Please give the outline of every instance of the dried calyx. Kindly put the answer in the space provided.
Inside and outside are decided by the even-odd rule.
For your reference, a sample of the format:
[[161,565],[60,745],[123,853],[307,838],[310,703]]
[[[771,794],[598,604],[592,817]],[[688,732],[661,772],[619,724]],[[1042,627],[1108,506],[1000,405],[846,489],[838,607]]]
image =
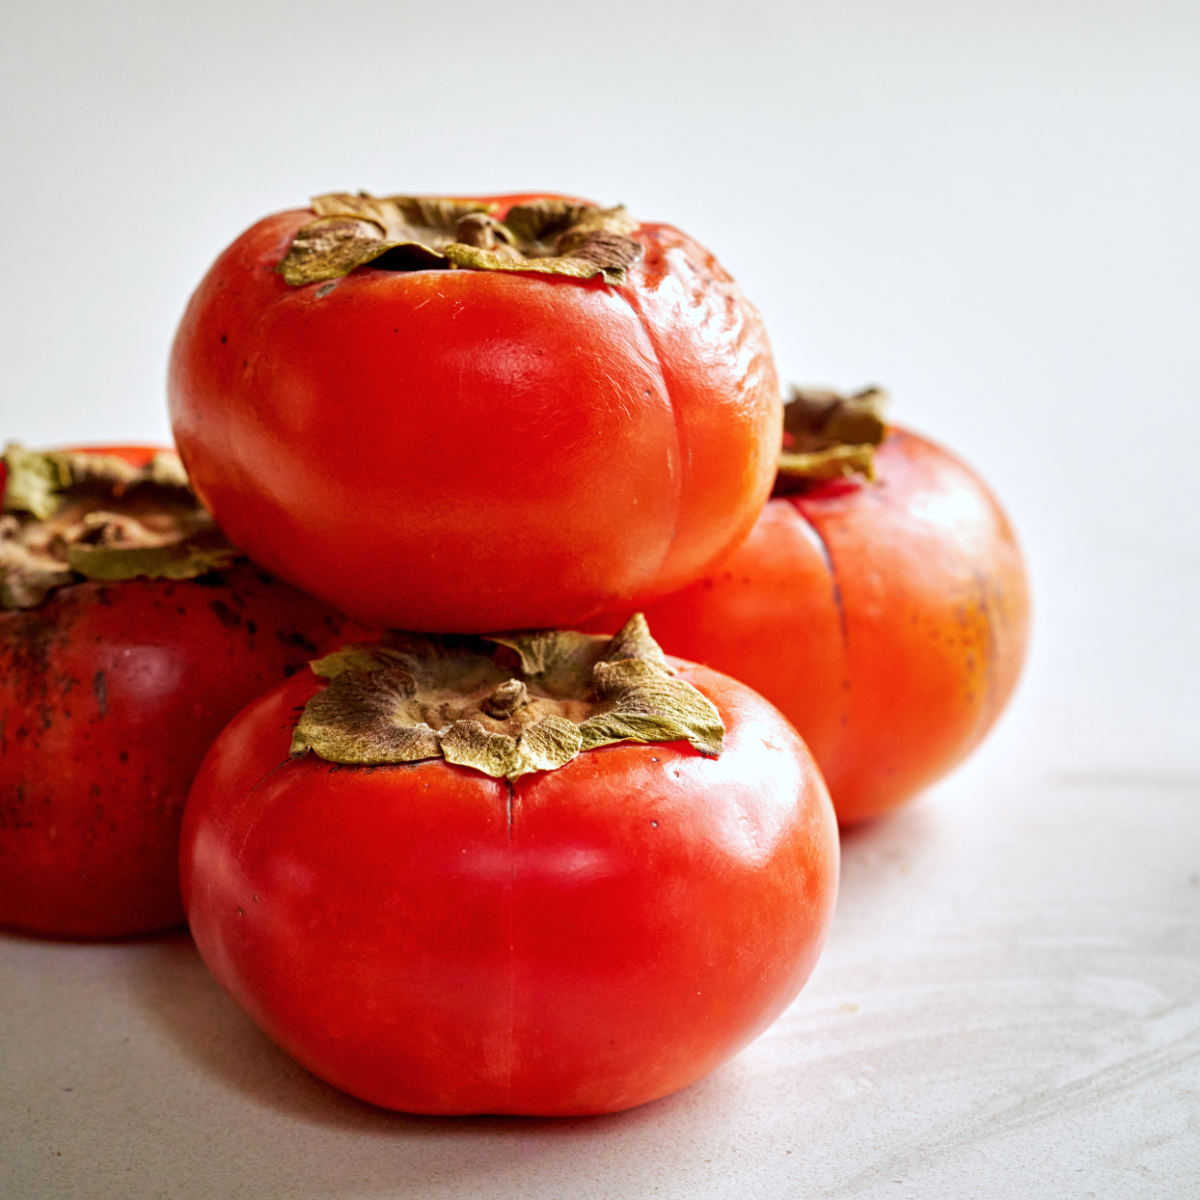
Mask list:
[[872,386],[850,396],[824,389],[794,387],[784,407],[784,447],[778,463],[775,495],[803,490],[814,483],[859,475],[873,479],[873,452],[887,434],[883,414],[888,396],[882,389]]
[[298,232],[277,269],[292,286],[337,279],[364,265],[393,270],[466,269],[554,274],[583,279],[601,276],[609,283],[622,283],[626,270],[643,251],[632,235],[639,226],[623,207],[605,208],[550,198],[514,205],[500,221],[493,214],[497,207],[487,202],[443,198],[332,193],[314,198],[311,205],[316,218]]
[[11,443],[4,451],[6,475],[0,530],[0,610],[36,608],[54,589],[83,580],[118,581],[137,578],[188,579],[229,566],[239,554],[223,537],[190,490],[177,456],[161,452],[139,468],[114,455],[72,451],[33,452]]
[[330,682],[309,700],[293,733],[292,755],[312,752],[329,762],[360,765],[407,763],[437,758],[505,779],[563,766],[581,752],[621,741],[662,742],[687,741],[703,755],[716,756],[722,751],[724,727],[716,708],[694,686],[676,677],[643,620],[638,614],[613,638],[560,630],[476,637],[389,633],[380,644],[350,646],[311,664],[313,672]]

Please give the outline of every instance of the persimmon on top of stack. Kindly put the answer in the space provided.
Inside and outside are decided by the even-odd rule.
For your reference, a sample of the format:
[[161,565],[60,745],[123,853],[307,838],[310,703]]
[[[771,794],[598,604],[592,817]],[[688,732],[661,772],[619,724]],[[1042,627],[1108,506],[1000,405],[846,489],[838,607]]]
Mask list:
[[777,378],[761,317],[712,254],[677,229],[560,196],[501,196],[471,200],[334,194],[255,223],[218,258],[191,299],[174,342],[169,387],[174,434],[194,488],[232,540],[267,568],[360,619],[405,629],[474,632],[541,626],[574,627],[603,610],[639,605],[687,585],[746,535],[770,492],[780,425]]

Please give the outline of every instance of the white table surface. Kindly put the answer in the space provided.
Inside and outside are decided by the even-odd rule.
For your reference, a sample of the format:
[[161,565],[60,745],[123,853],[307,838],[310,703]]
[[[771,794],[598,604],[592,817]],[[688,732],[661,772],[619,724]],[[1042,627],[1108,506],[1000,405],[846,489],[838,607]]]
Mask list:
[[316,1081],[271,1047],[214,985],[184,935],[110,945],[71,945],[0,935],[0,1195],[6,1200],[263,1200],[609,1197],[1173,1198],[1200,1197],[1200,599],[1198,146],[1200,10],[1186,3],[817,0],[795,5],[621,0],[603,11],[521,1],[497,10],[469,0],[450,19],[421,6],[365,0],[343,19],[310,0],[177,6],[120,0],[5,6],[0,147],[11,183],[0,195],[2,432],[30,443],[164,438],[163,360],[183,299],[219,246],[261,213],[331,188],[473,192],[539,185],[626,202],[642,215],[675,220],[715,247],[764,310],[787,378],[892,387],[896,417],[954,446],[993,482],[1020,529],[1034,578],[1035,632],[1030,665],[1011,711],[976,758],[909,808],[845,839],[843,888],[829,946],[808,986],[775,1027],[728,1065],[683,1094],[617,1117],[569,1121],[407,1118],[370,1109]]

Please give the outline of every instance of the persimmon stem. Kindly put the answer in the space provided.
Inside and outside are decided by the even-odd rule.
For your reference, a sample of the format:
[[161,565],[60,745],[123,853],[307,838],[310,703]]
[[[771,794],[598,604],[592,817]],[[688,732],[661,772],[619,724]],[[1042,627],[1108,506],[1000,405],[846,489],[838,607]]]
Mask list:
[[699,753],[716,757],[723,748],[724,726],[716,709],[695,687],[676,677],[638,614],[612,639],[575,632],[545,631],[488,637],[438,636],[389,632],[379,644],[350,646],[311,664],[313,672],[330,682],[309,700],[293,733],[292,755],[312,752],[326,761],[364,766],[439,758],[502,779],[561,767],[582,752],[625,740],[648,742],[688,741]]
[[599,276],[612,285],[623,282],[627,268],[641,255],[642,247],[632,236],[640,226],[622,207],[606,208],[549,198],[516,205],[500,221],[485,203],[444,198],[333,193],[313,198],[314,219],[299,230],[277,269],[289,285],[298,286],[340,278],[363,266],[392,270],[459,269],[532,272],[586,279]]
[[882,389],[872,386],[854,394],[845,395],[832,390],[794,387],[784,407],[784,444],[778,464],[774,495],[782,495],[803,491],[820,482],[857,476],[873,479],[873,450],[885,439],[887,427],[883,415],[888,396]]

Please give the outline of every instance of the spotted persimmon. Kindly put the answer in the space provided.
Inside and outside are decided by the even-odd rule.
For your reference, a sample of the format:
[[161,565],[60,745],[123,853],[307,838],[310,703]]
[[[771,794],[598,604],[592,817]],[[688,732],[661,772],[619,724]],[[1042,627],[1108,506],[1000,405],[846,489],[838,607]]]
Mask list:
[[132,446],[97,452],[31,453],[10,446],[0,476],[6,511],[0,522],[0,925],[56,937],[117,937],[181,925],[177,862],[180,815],[191,779],[208,745],[226,722],[252,697],[303,664],[314,652],[360,627],[245,560],[222,538],[188,491],[175,455]]

